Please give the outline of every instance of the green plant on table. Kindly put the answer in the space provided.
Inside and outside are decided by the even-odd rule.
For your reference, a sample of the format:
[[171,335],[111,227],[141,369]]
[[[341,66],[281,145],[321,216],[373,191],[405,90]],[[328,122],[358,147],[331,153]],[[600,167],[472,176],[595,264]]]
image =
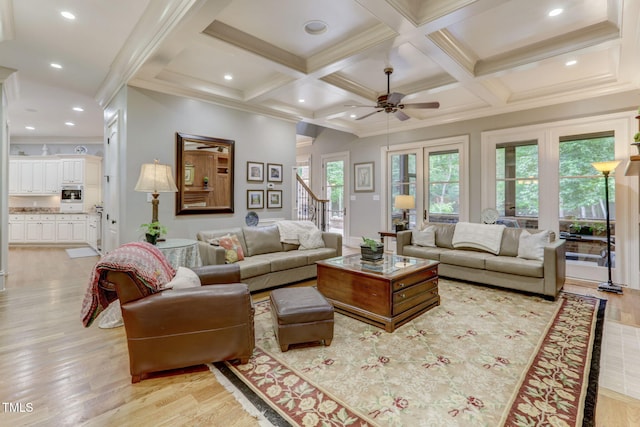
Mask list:
[[382,245],[379,241],[369,238],[367,238],[363,236],[362,238],[363,240],[363,244],[367,246],[373,251],[375,251],[378,247]]
[[149,223],[141,224],[140,229],[149,235],[154,236],[160,236],[167,233],[167,227],[163,225],[157,221]]

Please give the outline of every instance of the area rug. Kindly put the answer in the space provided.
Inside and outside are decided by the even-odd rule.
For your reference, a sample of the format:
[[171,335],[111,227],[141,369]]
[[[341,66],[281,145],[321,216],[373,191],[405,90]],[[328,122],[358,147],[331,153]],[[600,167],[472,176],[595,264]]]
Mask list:
[[605,300],[564,293],[555,301],[517,293],[440,279],[439,286],[442,304],[391,333],[337,313],[335,317],[334,338],[329,347],[316,343],[294,346],[282,354],[274,335],[268,301],[256,303],[256,349],[248,364],[218,363],[215,367],[241,390],[274,425],[313,426],[521,426],[544,425],[567,426],[593,425]]
[[67,254],[71,258],[79,258],[84,257],[99,256],[99,254],[93,249],[89,247],[82,247],[80,248],[74,248],[66,249]]

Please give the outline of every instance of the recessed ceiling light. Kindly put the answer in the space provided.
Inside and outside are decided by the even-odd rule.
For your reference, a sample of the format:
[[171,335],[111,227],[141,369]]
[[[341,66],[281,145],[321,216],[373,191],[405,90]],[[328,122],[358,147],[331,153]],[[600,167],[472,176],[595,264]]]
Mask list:
[[72,109],[77,112],[82,112],[85,110],[81,107],[73,107]]
[[358,116],[355,114],[351,114],[350,116],[351,118],[355,118]]
[[72,122],[65,122],[65,125],[70,126],[74,126],[76,125]]
[[56,63],[52,63],[49,65],[53,68],[60,69],[62,69],[62,66],[60,64]]
[[305,101],[305,100],[301,98],[301,99],[298,100],[299,103],[304,103]]
[[30,130],[35,130],[35,127],[31,126],[25,126],[25,129]]
[[76,16],[72,13],[68,11],[62,11],[60,14],[66,19],[71,20],[75,20],[76,18]]
[[233,76],[230,74],[225,74],[224,77],[224,79],[229,81],[233,79]]
[[567,66],[572,66],[576,64],[577,64],[577,60],[569,60],[564,64]]
[[313,35],[318,35],[322,34],[327,31],[328,25],[324,22],[320,20],[312,20],[304,23],[304,29],[308,34]]
[[557,8],[552,10],[548,13],[548,16],[552,17],[560,15],[563,11],[563,9],[561,8]]

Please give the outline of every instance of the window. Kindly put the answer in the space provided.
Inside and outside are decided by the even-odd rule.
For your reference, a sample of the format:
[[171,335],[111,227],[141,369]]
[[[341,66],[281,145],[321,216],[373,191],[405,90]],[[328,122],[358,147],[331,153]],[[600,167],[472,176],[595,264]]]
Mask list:
[[428,207],[429,217],[429,222],[457,222],[459,218],[460,184],[460,166],[458,149],[453,151],[430,152],[428,156],[428,197],[429,203]]
[[[390,159],[391,173],[391,193],[392,223],[393,226],[403,221],[404,210],[395,208],[394,200],[397,195],[413,195],[415,200],[416,193],[416,186],[417,156],[414,152],[407,154],[393,154]],[[413,228],[416,223],[415,209],[410,209],[407,213],[409,228]]]
[[538,154],[538,145],[536,141],[526,141],[522,142],[496,144],[496,208],[502,218],[502,222],[513,226],[536,228],[539,209]]

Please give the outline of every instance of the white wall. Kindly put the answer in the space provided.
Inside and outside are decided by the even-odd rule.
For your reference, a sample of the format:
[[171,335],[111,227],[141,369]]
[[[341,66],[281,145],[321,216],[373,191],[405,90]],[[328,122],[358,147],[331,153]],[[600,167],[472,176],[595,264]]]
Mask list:
[[142,164],[152,162],[156,158],[162,163],[171,165],[175,176],[176,170],[176,132],[235,140],[234,214],[175,215],[175,195],[168,193],[159,194],[159,221],[168,226],[168,237],[194,237],[199,230],[233,226],[241,226],[245,224],[247,189],[267,189],[267,182],[249,185],[246,180],[246,165],[249,161],[283,164],[283,183],[275,185],[275,189],[283,189],[283,207],[279,209],[267,209],[255,210],[261,219],[270,218],[289,218],[291,210],[291,177],[289,172],[295,164],[295,123],[230,109],[196,100],[178,97],[132,87],[127,87],[125,138],[120,138],[124,154],[120,177],[123,183],[120,199],[121,209],[120,224],[121,242],[139,240],[141,236],[138,226],[151,220],[151,204],[146,202],[146,194],[133,191]]

